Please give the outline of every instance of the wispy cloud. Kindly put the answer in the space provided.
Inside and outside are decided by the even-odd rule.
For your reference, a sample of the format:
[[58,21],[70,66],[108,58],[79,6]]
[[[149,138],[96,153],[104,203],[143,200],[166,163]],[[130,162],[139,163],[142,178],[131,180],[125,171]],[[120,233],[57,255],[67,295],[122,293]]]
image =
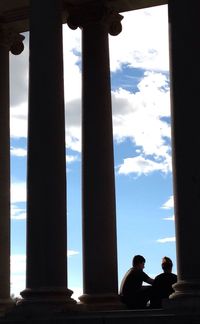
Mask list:
[[68,250],[67,253],[68,258],[69,257],[79,254],[79,252],[74,250]]
[[174,197],[173,196],[169,196],[171,197],[163,204],[161,208],[164,209],[172,209],[174,206]]
[[27,150],[22,148],[17,148],[11,147],[11,154],[12,156],[21,157],[26,157],[27,155]]
[[15,204],[11,204],[11,219],[16,220],[25,220],[26,218],[26,212],[25,208],[20,208]]
[[174,215],[171,216],[163,218],[163,220],[170,221],[174,221],[175,219]]
[[168,243],[175,242],[176,241],[175,237],[165,237],[167,238],[158,239],[157,242],[160,243]]
[[66,162],[69,163],[74,163],[72,162],[78,161],[78,156],[76,155],[66,155]]

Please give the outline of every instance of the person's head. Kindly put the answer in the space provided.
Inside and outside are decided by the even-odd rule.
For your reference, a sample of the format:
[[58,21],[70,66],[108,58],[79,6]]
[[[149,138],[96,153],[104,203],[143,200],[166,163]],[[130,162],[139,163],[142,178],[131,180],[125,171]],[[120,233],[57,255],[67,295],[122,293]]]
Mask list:
[[167,258],[166,256],[162,258],[162,262],[161,265],[164,272],[171,272],[172,270],[173,265],[172,261],[168,256]]
[[139,255],[135,255],[133,258],[132,263],[133,267],[139,269],[144,269],[144,265],[146,260],[145,259],[143,256]]

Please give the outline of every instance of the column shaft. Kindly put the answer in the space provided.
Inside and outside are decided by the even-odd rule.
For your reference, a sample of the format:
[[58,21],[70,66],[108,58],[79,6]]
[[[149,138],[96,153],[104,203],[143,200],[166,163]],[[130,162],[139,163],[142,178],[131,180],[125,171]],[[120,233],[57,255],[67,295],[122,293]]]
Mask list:
[[175,287],[176,293],[171,297],[200,296],[200,271],[199,273],[200,261],[197,251],[200,222],[200,206],[199,202],[200,196],[200,160],[198,150],[200,145],[199,126],[199,111],[198,107],[200,87],[199,85],[200,65],[199,61],[200,53],[200,43],[197,36],[200,26],[199,11],[200,13],[200,3],[196,1],[191,1],[183,0],[181,3],[177,0],[169,0],[170,48],[171,70],[172,116],[173,171],[174,183],[175,213],[178,275],[178,283]]
[[115,198],[114,164],[113,157],[113,144],[112,121],[111,98],[109,62],[108,35],[108,29],[106,24],[101,22],[97,22],[84,25],[82,31],[82,59],[83,91],[82,98],[83,102],[82,121],[82,160],[83,210],[83,248],[84,294],[80,299],[85,302],[96,297],[105,297],[105,295],[117,295],[118,291],[117,262],[116,223]]
[[64,100],[63,77],[62,19],[62,0],[32,0],[30,18],[30,50],[29,93],[28,138],[27,192],[27,277],[26,281],[27,289],[21,293],[24,299],[28,301],[33,298],[41,300],[47,296],[54,300],[64,300],[71,295],[71,291],[67,289],[67,256],[66,227],[66,180],[65,135]]
[[9,104],[9,47],[2,44],[0,39],[0,108],[0,305],[5,300],[10,298],[10,143],[9,110],[10,109]]

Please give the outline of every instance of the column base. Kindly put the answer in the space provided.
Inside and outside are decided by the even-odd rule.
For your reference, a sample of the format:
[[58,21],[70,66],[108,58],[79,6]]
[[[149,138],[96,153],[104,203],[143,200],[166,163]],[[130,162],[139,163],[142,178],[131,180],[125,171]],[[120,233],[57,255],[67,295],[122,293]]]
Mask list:
[[8,312],[15,306],[15,302],[10,298],[0,298],[0,316],[3,316]]
[[28,288],[26,289],[20,293],[22,297],[22,299],[17,302],[17,308],[24,308],[26,305],[26,309],[34,312],[34,310],[40,309],[40,311],[49,312],[56,312],[61,311],[65,309],[73,310],[74,306],[77,302],[73,299],[72,300],[71,296],[74,292],[69,289],[65,288],[46,288],[34,289]]
[[125,305],[121,302],[120,296],[116,294],[83,294],[83,295],[79,297],[80,303],[78,304],[83,306],[81,307],[85,310],[116,310],[125,309]]
[[175,292],[169,297],[170,298],[163,301],[163,308],[167,310],[173,310],[188,313],[186,312],[200,313],[200,282],[188,281],[178,281],[177,283],[172,286],[175,290]]

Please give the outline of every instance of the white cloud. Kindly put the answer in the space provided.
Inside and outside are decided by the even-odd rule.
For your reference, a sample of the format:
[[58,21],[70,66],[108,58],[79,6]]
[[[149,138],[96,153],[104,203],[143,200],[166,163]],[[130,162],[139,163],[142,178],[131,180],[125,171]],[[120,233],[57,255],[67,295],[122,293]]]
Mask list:
[[150,70],[163,70],[167,71],[169,69],[168,30],[168,18],[167,5],[163,6],[160,6],[143,10],[137,10],[130,12],[123,13],[124,18],[122,21],[122,26],[123,28],[121,34],[115,37],[110,36],[111,62],[111,67],[112,71],[120,68],[122,63],[126,63],[133,67],[138,67]]
[[[129,92],[123,89],[119,89],[112,93],[113,108],[113,123],[114,137],[116,141],[121,142],[128,138],[135,144],[145,162],[146,167],[140,168],[138,172],[154,170],[171,170],[170,141],[171,134],[170,125],[162,117],[170,117],[170,105],[168,81],[166,76],[158,71],[168,71],[168,35],[167,6],[161,6],[142,10],[138,10],[124,14],[122,33],[116,37],[110,37],[110,46],[111,68],[114,72],[125,64],[131,67],[138,67],[150,70],[146,72],[138,85],[138,92],[134,93]],[[72,31],[65,24],[63,27],[63,40],[65,95],[66,106],[65,110],[66,114],[66,146],[77,152],[81,152],[81,61],[80,55],[81,49],[81,30]],[[17,75],[17,81],[12,79],[12,89],[13,97],[11,109],[11,137],[27,137],[27,115],[28,111],[27,96],[28,52],[28,38],[27,38],[23,55],[12,57],[12,74]],[[127,161],[124,161],[120,170],[127,174]],[[22,156],[26,152],[13,150],[12,153],[18,156]],[[17,91],[24,92],[19,96],[14,101]],[[23,73],[19,74],[17,68],[18,64]],[[136,163],[138,168],[143,163]],[[130,172],[133,169],[129,166]]]
[[172,216],[163,218],[163,220],[172,221],[176,220],[175,219],[173,214]]
[[27,120],[28,110],[28,106],[27,102],[24,102],[14,106],[11,106],[10,117],[10,133],[11,137],[16,138],[26,138],[27,136]]
[[15,255],[11,255],[11,272],[14,276],[14,274],[24,273],[26,269],[26,256],[23,254],[17,254]]
[[63,42],[64,64],[64,75],[65,97],[65,102],[66,136],[66,146],[74,151],[81,152],[81,92],[82,82],[80,62],[81,58],[80,54],[81,52],[81,29],[71,30],[67,25],[63,25]]
[[163,117],[170,117],[169,90],[167,86],[167,80],[166,76],[151,72],[146,72],[143,78],[138,85],[139,91],[134,94],[122,89],[113,92],[113,127],[115,139],[121,142],[126,138],[130,138],[136,146],[141,147],[142,151],[147,155],[155,155],[157,158],[164,157],[169,161],[170,145],[166,141],[166,139],[170,140],[171,136],[170,124],[163,120]]
[[29,33],[24,33],[25,38],[24,43],[24,51],[19,55],[10,55],[10,71],[14,73],[10,73],[10,90],[11,106],[16,106],[22,103],[27,101],[28,91],[28,71],[29,49]]
[[122,142],[127,138],[131,139],[136,146],[140,156],[129,158],[124,160],[119,169],[119,173],[127,174],[133,172],[140,174],[144,173],[146,174],[158,170],[165,173],[172,171],[171,156],[171,148],[170,144],[171,138],[171,130],[169,122],[162,118],[170,118],[169,86],[167,78],[164,74],[152,72],[145,72],[144,76],[138,85],[138,92],[132,93],[124,89],[120,89],[112,93],[113,111],[113,125],[114,137],[117,142]]
[[16,220],[25,220],[26,218],[26,212],[25,208],[20,208],[16,205],[15,204],[11,204],[11,219]]
[[169,196],[171,197],[163,204],[161,208],[164,209],[170,209],[174,208],[174,197],[173,196]]
[[159,243],[168,243],[175,242],[176,241],[175,237],[169,237],[165,238],[159,239],[156,241]]
[[24,182],[19,182],[17,183],[12,183],[11,186],[11,203],[26,202],[26,183]]
[[25,220],[26,218],[26,211],[24,206],[24,208],[20,207],[18,207],[17,203],[25,203],[26,201],[26,183],[24,182],[13,183],[15,182],[11,183],[11,219],[16,220]]
[[69,288],[73,291],[73,295],[71,297],[77,301],[79,302],[81,301],[77,298],[80,297],[83,293],[83,289],[80,287],[72,287],[71,289],[71,287]]
[[170,105],[169,82],[165,74],[157,71],[169,71],[168,28],[167,6],[161,6],[153,8],[125,13],[122,21],[123,29],[122,33],[116,37],[110,37],[110,46],[111,66],[112,72],[121,69],[124,63],[131,67],[139,67],[147,70],[138,85],[138,90],[135,94],[122,89],[118,89],[112,93],[113,111],[113,123],[114,137],[117,142],[123,142],[127,137],[137,146],[140,156],[132,158],[125,159],[118,169],[119,173],[128,174],[134,172],[140,174],[147,174],[151,172],[159,170],[164,173],[172,171],[171,162],[171,149],[170,145],[171,135],[170,123],[162,118],[170,118]]
[[[168,81],[166,76],[160,73],[150,72],[146,72],[138,85],[138,92],[134,93],[129,92],[123,89],[119,89],[112,93],[113,111],[113,125],[114,137],[116,141],[120,142],[129,137],[137,146],[144,155],[154,155],[154,159],[164,159],[170,171],[171,169],[170,143],[166,143],[166,139],[170,140],[171,134],[170,125],[161,118],[166,117],[170,117],[170,111],[169,94]],[[81,107],[80,98],[66,103],[66,143],[67,147],[73,149],[74,151],[81,152]],[[24,103],[11,109],[11,137],[27,137],[27,104]],[[12,154],[25,155],[25,151],[13,150]]]
[[[63,27],[63,42],[64,64],[64,79],[66,111],[66,143],[67,147],[79,152],[81,151],[81,138],[80,121],[81,99],[81,73],[79,65],[80,55],[79,56],[80,48],[81,31],[78,29],[75,31],[70,30],[65,24]],[[11,138],[27,138],[28,99],[27,91],[28,83],[28,39],[25,41],[25,49],[22,55],[16,56],[12,56],[11,67],[11,76],[16,76],[11,79],[11,93],[12,99],[11,103],[10,124],[10,130]],[[20,154],[20,152],[13,151],[13,154]],[[22,73],[17,70],[19,66]],[[28,33],[27,33],[25,38],[28,38]],[[20,95],[16,94],[20,93]]]
[[12,156],[21,157],[26,157],[27,155],[27,150],[22,148],[17,148],[11,147],[11,154]]
[[118,173],[120,174],[124,174],[126,175],[132,173],[136,173],[139,175],[144,174],[146,175],[152,172],[156,171],[160,171],[164,173],[168,172],[168,165],[164,163],[158,163],[151,160],[146,159],[140,156],[139,156],[132,158],[128,158],[124,159],[123,164],[121,164],[118,168]]
[[80,58],[81,48],[81,31],[80,29],[74,30],[69,29],[67,25],[63,25],[63,44],[64,66],[64,74],[65,94],[65,98],[67,103],[68,103],[81,97],[81,79],[80,62],[81,56]]
[[66,155],[66,162],[68,163],[72,163],[78,160],[78,156],[76,155],[77,156],[71,155]]
[[11,255],[11,294],[14,294],[14,296],[18,297],[23,289],[25,289],[25,280],[26,262],[26,256],[23,254],[18,254],[14,255]]
[[79,252],[77,251],[72,250],[68,250],[67,253],[68,258],[69,257],[79,254]]
[[25,284],[26,286],[25,281],[26,281],[25,274],[11,274],[11,285],[10,289],[11,291],[11,295],[14,295],[14,297],[21,297],[19,293],[25,289]]

